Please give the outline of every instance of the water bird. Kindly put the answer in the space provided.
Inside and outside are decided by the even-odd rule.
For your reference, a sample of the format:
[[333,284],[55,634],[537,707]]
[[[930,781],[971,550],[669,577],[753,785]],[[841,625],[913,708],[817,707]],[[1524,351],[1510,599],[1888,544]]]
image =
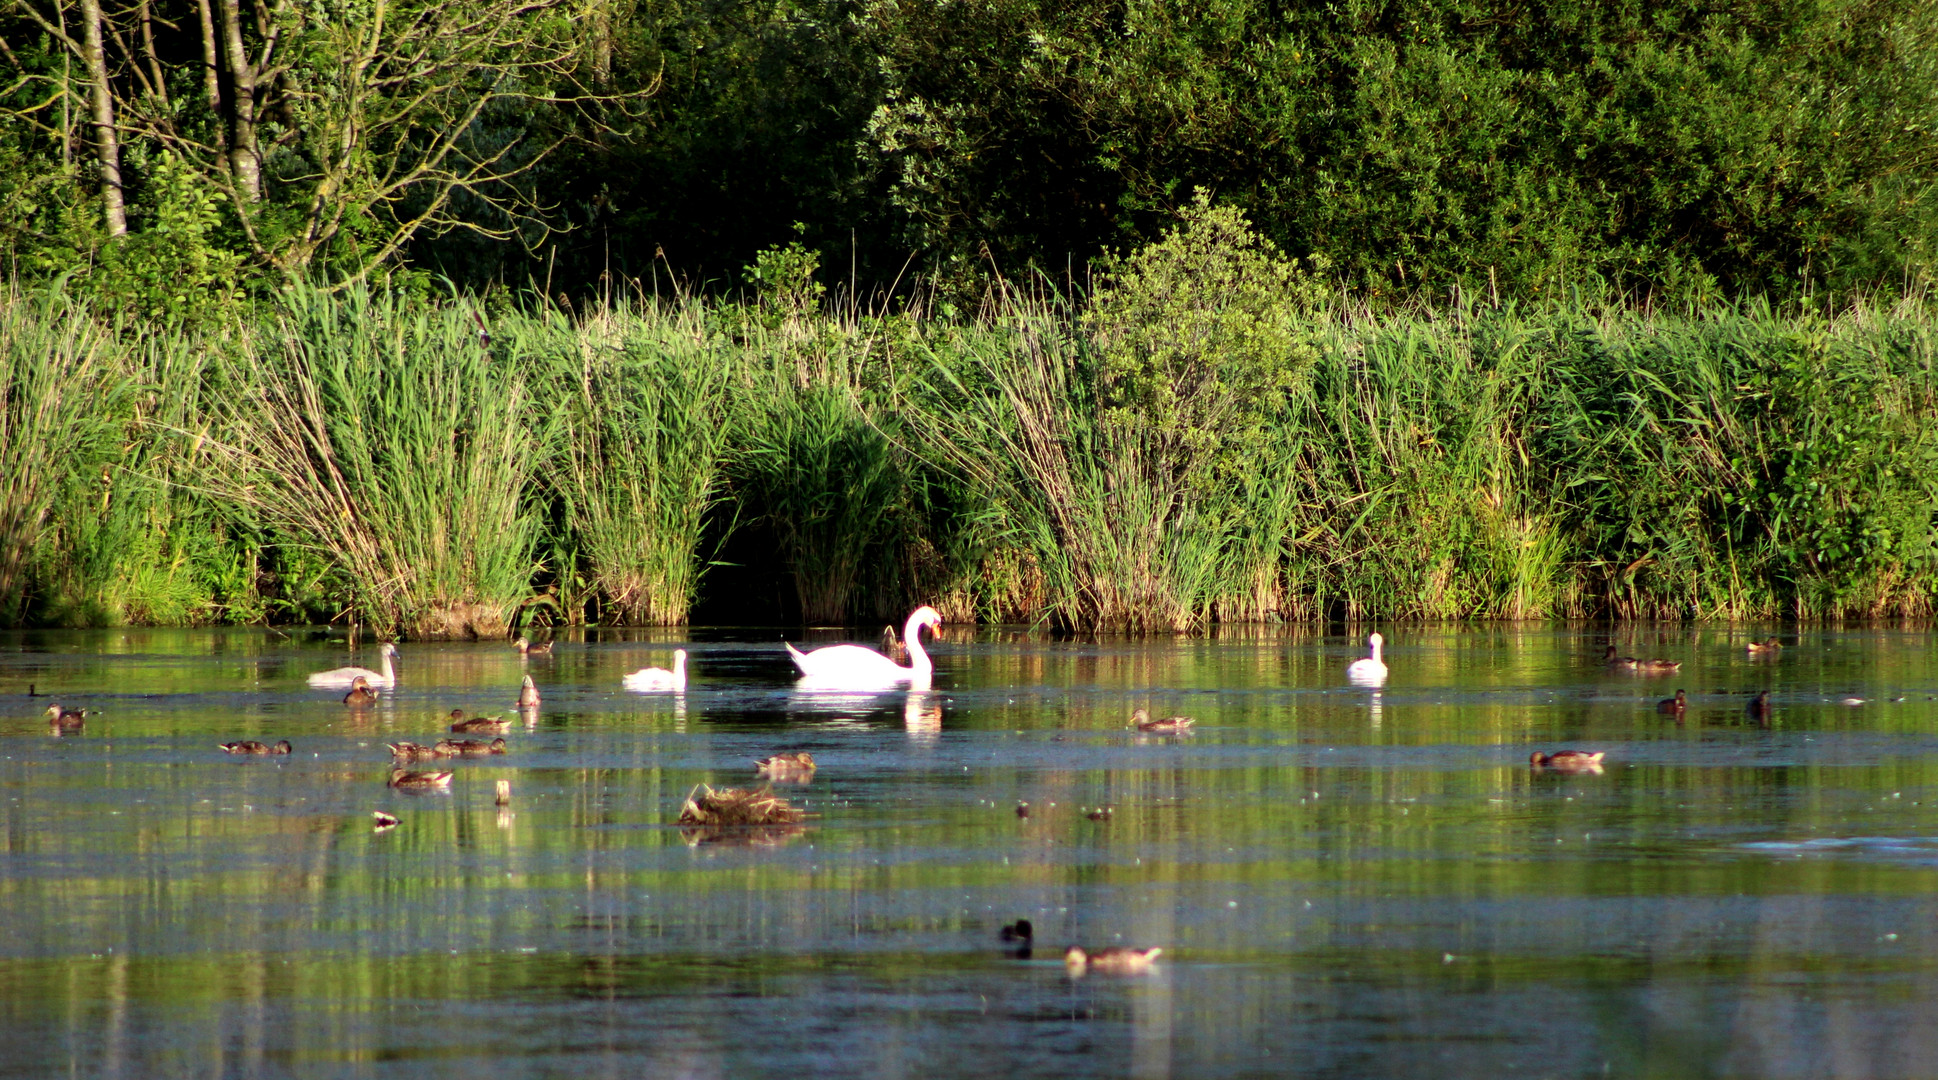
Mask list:
[[1629,656],[1620,656],[1616,647],[1611,644],[1605,650],[1603,663],[1610,668],[1660,674],[1669,674],[1678,671],[1682,662],[1658,658],[1644,660]]
[[395,684],[395,673],[392,659],[398,654],[395,642],[384,642],[380,650],[382,670],[377,672],[363,667],[350,666],[311,674],[308,678],[309,685],[320,688],[351,687],[360,676],[372,687],[390,688]]
[[396,816],[383,811],[372,811],[374,822],[374,831],[381,831],[395,827],[399,824],[399,820]]
[[1684,690],[1678,689],[1673,697],[1663,699],[1657,703],[1657,711],[1662,714],[1675,716],[1680,720],[1683,716],[1687,707],[1686,695]]
[[1112,974],[1138,974],[1146,971],[1163,950],[1159,948],[1139,949],[1124,947],[1112,947],[1091,951],[1072,945],[1066,951],[1064,958],[1067,972],[1072,976],[1080,976],[1091,970]]
[[51,726],[70,729],[82,727],[86,716],[92,711],[85,709],[66,709],[57,703],[51,705],[45,712]]
[[497,780],[495,787],[495,804],[501,807],[509,805],[511,798],[511,786],[509,780]]
[[673,668],[669,670],[655,667],[647,667],[622,677],[622,685],[629,690],[646,692],[683,691],[686,685],[686,670],[687,652],[683,649],[676,649],[673,654]]
[[502,734],[509,731],[510,722],[499,716],[479,717],[464,719],[462,709],[453,709],[450,715],[452,721],[448,730],[454,733]]
[[1859,706],[1865,703],[1866,699],[1853,695],[1841,698],[1839,703],[1848,706]]
[[919,635],[922,629],[934,630],[943,623],[942,617],[932,606],[922,606],[907,618],[903,634],[910,661],[909,667],[901,666],[881,653],[863,646],[849,644],[823,647],[804,654],[787,641],[783,643],[805,681],[826,689],[886,689],[906,681],[925,689],[933,671],[933,663],[922,646]]
[[449,757],[453,756],[476,757],[506,754],[508,748],[505,738],[499,737],[488,743],[474,740],[456,740],[447,738],[441,739],[432,748],[433,755],[437,757]]
[[770,755],[768,759],[756,762],[757,775],[783,780],[796,779],[806,782],[818,768],[810,753],[802,751]]
[[1782,646],[1780,642],[1776,637],[1772,636],[1761,643],[1753,640],[1747,643],[1747,651],[1751,656],[1762,655],[1771,655],[1781,650]]
[[1195,722],[1195,718],[1187,716],[1171,716],[1163,719],[1153,720],[1146,709],[1141,708],[1134,711],[1129,726],[1143,733],[1180,735],[1189,733],[1190,729]]
[[350,689],[343,698],[345,704],[353,708],[369,706],[379,699],[379,692],[371,687],[367,678],[363,676],[357,676],[353,681]]
[[280,741],[272,746],[255,740],[244,740],[233,742],[218,744],[221,749],[230,754],[245,755],[288,755],[294,750],[287,740]]
[[531,676],[526,674],[523,680],[517,703],[519,708],[537,708],[541,702],[539,693]]
[[532,644],[526,636],[519,636],[513,644],[521,656],[542,655],[551,654],[554,643],[551,639],[538,644]]
[[1383,682],[1388,674],[1388,669],[1382,658],[1383,636],[1375,631],[1368,636],[1367,641],[1370,651],[1369,656],[1354,661],[1347,666],[1346,674],[1349,681],[1360,684],[1377,684]]
[[1771,696],[1768,690],[1760,692],[1751,699],[1746,708],[1749,718],[1761,724],[1767,725],[1771,718],[1772,708],[1770,700]]
[[898,636],[893,626],[885,626],[882,636],[882,653],[889,658],[899,664],[908,661],[908,654],[906,646]]
[[398,768],[392,768],[387,785],[394,788],[415,789],[435,789],[448,787],[453,773],[449,771],[415,771]]
[[437,756],[433,748],[406,741],[386,744],[395,759],[402,761],[419,761],[432,760]]
[[1095,822],[1109,822],[1115,810],[1111,807],[1105,806],[1089,810],[1085,815],[1088,820]]
[[1016,922],[1002,927],[999,933],[999,939],[1010,947],[1005,951],[1012,957],[1018,959],[1031,959],[1033,944],[1033,926],[1029,919],[1020,919]]
[[1532,768],[1568,772],[1601,772],[1604,752],[1589,753],[1577,750],[1562,750],[1548,755],[1538,751],[1531,753],[1530,764]]
[[1026,801],[1020,801],[1015,808],[1015,814],[1020,819],[1027,819],[1030,815],[1030,804]]

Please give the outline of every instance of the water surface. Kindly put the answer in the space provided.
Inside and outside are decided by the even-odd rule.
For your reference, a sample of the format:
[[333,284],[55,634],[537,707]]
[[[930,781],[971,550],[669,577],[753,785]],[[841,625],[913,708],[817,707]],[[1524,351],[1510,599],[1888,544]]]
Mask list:
[[[305,685],[306,673],[350,662],[341,640],[249,630],[12,633],[0,645],[0,1076],[1321,1076],[1927,1076],[1938,1059],[1938,729],[1938,655],[1923,629],[1805,630],[1773,660],[1749,660],[1741,644],[1767,627],[1387,629],[1391,681],[1377,692],[1344,684],[1353,640],[1290,631],[1205,640],[1059,641],[993,630],[946,632],[933,693],[846,697],[793,693],[776,631],[593,632],[525,662],[503,644],[404,644],[398,688],[362,714]],[[713,842],[671,824],[694,784],[748,784],[754,758],[799,748],[821,763],[812,783],[781,789],[814,815],[799,834]],[[400,793],[386,787],[389,740],[433,741],[451,708],[506,714],[527,671],[546,697],[534,723],[514,725],[508,756],[458,762],[449,793]],[[1149,976],[1069,978],[1058,957],[1065,944],[1162,946]],[[619,675],[690,649],[693,683],[684,695],[625,693]],[[1135,707],[1198,717],[1191,739],[1138,738],[1123,727]],[[1610,639],[1627,653],[1684,660],[1674,677],[1610,673],[1596,659]],[[1600,776],[1532,772],[1530,750],[1605,750]],[[1019,916],[1034,921],[1040,946],[1027,962],[1004,955],[996,930]],[[65,738],[48,735],[45,697],[101,712]],[[230,758],[216,742],[290,739],[290,758]],[[1680,686],[1692,703],[1681,725],[1654,708]],[[1767,728],[1743,708],[1762,689],[1777,706]],[[511,782],[512,805],[494,806],[496,780]],[[377,832],[372,810],[402,819]]]

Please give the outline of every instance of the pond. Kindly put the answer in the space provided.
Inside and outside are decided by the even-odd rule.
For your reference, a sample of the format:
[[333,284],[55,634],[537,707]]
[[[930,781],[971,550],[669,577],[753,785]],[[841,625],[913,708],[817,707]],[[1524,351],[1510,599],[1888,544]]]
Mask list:
[[[1376,690],[1346,682],[1360,639],[1285,628],[1200,639],[1066,641],[998,629],[945,629],[932,692],[853,697],[796,692],[778,630],[572,632],[549,655],[523,658],[503,643],[403,644],[396,688],[362,711],[306,684],[307,673],[377,657],[322,634],[250,630],[13,632],[0,645],[0,1076],[1133,1076],[1921,1076],[1938,1057],[1938,649],[1922,628],[1791,629],[1774,658],[1745,653],[1769,627],[1385,627],[1390,679]],[[695,785],[751,785],[757,757],[808,750],[819,769],[776,790],[810,814],[799,830],[708,835],[673,824]],[[452,761],[449,790],[390,789],[388,742],[437,739],[452,709],[513,716],[507,755]],[[1070,975],[1061,954],[1068,944],[1163,948],[1148,973]],[[690,650],[685,693],[627,693],[620,676]],[[1125,728],[1134,708],[1198,718],[1189,737],[1148,737]],[[1531,769],[1531,751],[1603,751],[1600,773]],[[1611,670],[1599,658],[1611,641],[1625,653],[1682,661],[1670,676]],[[997,931],[1018,918],[1035,926],[1032,957],[1010,956]],[[229,756],[218,742],[288,739],[289,756]],[[99,712],[57,737],[43,715],[51,702]],[[511,707],[526,673],[544,697],[529,725]],[[1681,722],[1656,707],[1678,688],[1688,692]],[[1767,689],[1767,724],[1746,710]]]

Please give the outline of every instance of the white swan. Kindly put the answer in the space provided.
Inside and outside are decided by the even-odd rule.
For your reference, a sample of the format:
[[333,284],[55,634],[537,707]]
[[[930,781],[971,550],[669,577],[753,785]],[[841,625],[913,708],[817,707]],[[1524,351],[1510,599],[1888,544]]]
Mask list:
[[661,668],[649,667],[622,676],[622,684],[626,689],[645,692],[664,691],[684,691],[686,684],[686,668],[687,652],[683,649],[674,650],[673,667],[671,671]]
[[1370,647],[1370,656],[1353,661],[1346,669],[1348,680],[1356,684],[1367,685],[1378,685],[1386,679],[1389,671],[1382,659],[1383,636],[1376,632],[1369,635],[1367,640]]
[[373,687],[391,687],[396,682],[392,659],[398,653],[394,642],[385,642],[380,651],[382,668],[381,672],[354,666],[350,666],[312,674],[308,676],[308,684],[315,687],[351,687],[358,677],[362,677]]
[[907,667],[900,666],[878,651],[859,645],[837,645],[802,653],[790,643],[783,643],[802,675],[799,685],[808,689],[848,690],[890,688],[906,682],[914,689],[927,689],[934,665],[920,643],[919,632],[925,628],[933,630],[944,621],[934,607],[924,606],[911,613],[905,625],[903,637],[911,662]]

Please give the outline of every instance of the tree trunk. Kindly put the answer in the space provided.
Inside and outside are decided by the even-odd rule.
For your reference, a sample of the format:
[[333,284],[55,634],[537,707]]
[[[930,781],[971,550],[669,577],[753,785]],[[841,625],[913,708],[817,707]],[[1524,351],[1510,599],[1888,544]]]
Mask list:
[[231,168],[244,198],[251,202],[260,201],[262,194],[261,172],[256,129],[256,72],[244,44],[239,0],[221,0],[226,58],[230,75],[231,96],[229,115]]
[[100,0],[81,0],[80,7],[84,22],[84,59],[90,79],[96,151],[101,179],[104,214],[110,236],[117,237],[127,234],[127,227],[112,90],[105,62]]
[[[224,116],[220,89],[219,63],[215,22],[209,0],[197,0],[202,46],[204,88],[211,114],[219,118]],[[219,124],[218,129],[226,145],[226,133]]]

